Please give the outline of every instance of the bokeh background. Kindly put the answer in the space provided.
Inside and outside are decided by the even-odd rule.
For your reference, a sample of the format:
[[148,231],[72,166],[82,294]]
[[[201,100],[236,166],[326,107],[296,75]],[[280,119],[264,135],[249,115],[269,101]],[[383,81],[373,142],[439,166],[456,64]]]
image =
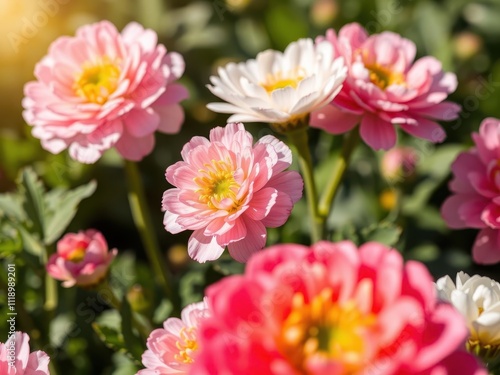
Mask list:
[[[120,159],[112,149],[95,165],[85,166],[70,160],[66,154],[52,155],[43,150],[22,119],[23,84],[33,79],[33,66],[46,54],[49,44],[60,35],[72,35],[79,26],[107,18],[121,30],[129,21],[136,21],[156,31],[168,50],[180,52],[186,60],[186,72],[181,81],[190,90],[190,98],[183,103],[187,117],[180,134],[158,135],[155,151],[140,163],[157,235],[168,263],[175,274],[184,303],[200,300],[205,285],[231,272],[240,272],[242,268],[227,258],[210,265],[193,264],[187,257],[185,246],[189,233],[172,236],[163,229],[160,207],[162,192],[169,187],[164,178],[164,169],[181,158],[179,152],[183,144],[194,135],[207,135],[212,127],[224,125],[227,117],[210,112],[205,105],[215,99],[205,87],[217,66],[254,57],[260,51],[270,48],[281,50],[297,38],[322,36],[328,28],[338,29],[348,22],[358,22],[370,32],[394,31],[416,42],[418,56],[433,55],[442,61],[444,68],[457,74],[460,86],[449,98],[464,107],[461,118],[444,125],[448,136],[444,144],[437,146],[401,135],[399,143],[414,147],[418,156],[415,173],[402,173],[398,183],[390,183],[381,174],[379,164],[382,154],[361,146],[357,151],[328,223],[333,239],[347,238],[360,242],[372,239],[383,241],[396,247],[409,259],[417,259],[426,263],[435,277],[464,270],[500,278],[499,266],[481,267],[471,264],[470,250],[477,230],[448,231],[439,214],[439,207],[449,194],[450,165],[458,152],[472,146],[470,135],[485,117],[500,117],[500,0],[201,0],[195,1],[138,0],[0,0],[0,193],[13,190],[21,167],[32,166],[49,189],[59,186],[74,187],[94,179],[99,184],[95,194],[83,202],[68,231],[94,227],[103,232],[111,246],[120,249],[120,260],[113,266],[113,275],[126,280],[121,291],[145,296],[153,320],[158,324],[168,315],[168,307],[160,304],[128,206],[126,185]],[[42,328],[36,313],[40,306],[36,279],[22,271],[23,288],[19,292],[28,303],[28,312],[34,316],[30,324],[19,322],[32,336],[35,345],[49,347],[61,372],[80,374],[134,374],[137,366],[123,354],[115,354],[101,343],[88,324],[89,313],[75,309],[79,302],[90,296],[90,291],[60,290],[61,303],[49,328]],[[335,155],[343,139],[311,130],[311,143],[317,165],[316,176],[320,184],[331,172]],[[308,223],[304,202],[299,202],[285,227],[269,231],[268,244],[279,242],[308,242]],[[256,138],[273,132],[263,124],[249,124],[248,128]],[[106,309],[99,319],[111,322],[117,317]]]

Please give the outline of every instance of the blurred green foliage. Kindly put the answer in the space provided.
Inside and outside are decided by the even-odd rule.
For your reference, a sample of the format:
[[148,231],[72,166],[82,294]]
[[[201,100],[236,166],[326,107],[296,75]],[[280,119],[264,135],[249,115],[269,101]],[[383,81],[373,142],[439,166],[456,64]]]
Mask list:
[[[205,286],[229,274],[242,272],[243,267],[225,256],[212,264],[198,264],[188,260],[185,247],[189,233],[171,235],[162,228],[161,193],[169,187],[164,178],[164,169],[180,159],[180,148],[194,135],[206,136],[212,127],[225,124],[226,116],[209,112],[204,105],[215,99],[205,87],[217,67],[228,62],[248,59],[267,48],[284,49],[287,44],[301,37],[316,37],[332,27],[336,29],[349,22],[359,22],[371,33],[392,30],[416,42],[418,56],[432,55],[441,60],[446,70],[456,72],[459,82],[458,90],[449,98],[464,108],[460,118],[444,125],[449,137],[444,145],[432,145],[400,134],[399,143],[413,146],[419,154],[415,176],[406,176],[395,185],[383,180],[378,163],[382,155],[362,145],[357,149],[328,222],[331,240],[350,239],[358,243],[374,240],[395,246],[409,259],[416,259],[426,263],[435,277],[461,270],[500,278],[498,267],[480,267],[471,263],[470,251],[476,230],[449,231],[439,215],[439,207],[448,194],[447,183],[450,176],[450,165],[457,153],[471,145],[470,135],[485,117],[500,117],[500,2],[493,0],[222,0],[175,1],[147,0],[138,1],[94,0],[84,5],[71,2],[47,24],[51,37],[19,65],[16,59],[0,59],[3,71],[32,71],[34,65],[43,55],[49,42],[60,34],[71,33],[82,23],[107,18],[121,28],[132,19],[154,29],[168,49],[182,53],[186,62],[186,72],[181,81],[189,88],[190,98],[184,102],[186,118],[182,131],[176,135],[156,135],[157,147],[140,165],[149,203],[153,213],[156,233],[167,261],[174,274],[184,304],[201,300]],[[0,128],[0,256],[5,264],[14,262],[17,266],[17,297],[24,302],[18,318],[18,329],[30,333],[33,347],[48,351],[60,373],[132,375],[138,370],[137,347],[127,347],[135,333],[121,330],[127,311],[118,314],[97,301],[93,291],[58,288],[60,303],[54,311],[44,310],[43,265],[38,246],[51,246],[64,233],[93,227],[103,232],[111,247],[121,251],[112,268],[113,289],[128,306],[132,293],[146,293],[141,297],[152,304],[136,315],[155,328],[170,315],[171,308],[152,281],[151,273],[129,211],[125,180],[119,156],[111,149],[96,165],[84,166],[71,160],[66,154],[52,155],[44,151],[22,120],[20,102],[24,82],[31,79],[30,74],[17,74],[15,82],[0,74],[2,97],[10,99],[1,105],[3,120]],[[317,181],[327,181],[343,139],[311,129]],[[308,243],[309,227],[305,202],[299,201],[285,227],[269,230],[268,245],[283,242]],[[261,124],[249,124],[247,128],[258,138],[273,131]],[[71,22],[57,28],[58,17],[70,17]],[[388,206],[380,201],[387,192],[394,203]],[[7,332],[4,319],[0,324],[0,332]],[[0,301],[6,309],[5,293],[1,293]],[[37,40],[31,40],[23,48],[30,49]],[[5,283],[5,274],[0,272],[1,288]],[[120,349],[116,354],[109,347]]]

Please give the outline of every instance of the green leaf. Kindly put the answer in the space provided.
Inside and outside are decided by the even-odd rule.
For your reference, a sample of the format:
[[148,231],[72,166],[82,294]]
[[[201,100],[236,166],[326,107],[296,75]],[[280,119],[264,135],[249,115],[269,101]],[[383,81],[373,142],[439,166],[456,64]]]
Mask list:
[[77,211],[78,204],[84,199],[92,195],[95,191],[97,185],[95,181],[90,181],[88,184],[80,186],[72,190],[67,191],[66,189],[55,189],[46,194],[46,204],[50,211],[46,221],[45,234],[44,241],[48,246],[58,239],[65,230],[75,215]]
[[140,363],[142,354],[145,349],[144,345],[142,341],[139,337],[135,335],[132,329],[133,323],[132,311],[128,302],[126,296],[123,296],[121,303],[120,311],[121,319],[121,330],[124,339],[125,347],[135,360]]
[[23,207],[26,213],[33,224],[33,228],[43,239],[44,235],[44,223],[46,211],[44,196],[45,190],[37,175],[32,168],[27,167],[21,171],[20,189],[24,197],[24,202]]
[[126,352],[125,341],[124,343],[123,335],[117,330],[110,327],[106,326],[93,322],[92,327],[100,339],[107,347],[116,351]]
[[21,225],[20,224],[17,228],[19,232],[22,242],[23,249],[27,252],[41,258],[45,250],[45,249],[40,240],[36,237],[36,234],[32,234]]
[[13,226],[8,223],[4,223],[0,228],[0,259],[9,257],[17,253],[22,250],[22,241],[19,233],[17,229]]
[[9,219],[19,221],[17,222],[22,222],[26,220],[26,215],[23,209],[22,199],[20,195],[16,193],[5,193],[0,195],[0,217],[4,216]]
[[367,242],[371,241],[378,242],[384,244],[388,246],[394,246],[398,241],[401,235],[402,231],[401,227],[395,225],[387,222],[384,222],[374,226],[369,227],[362,230],[363,242]]

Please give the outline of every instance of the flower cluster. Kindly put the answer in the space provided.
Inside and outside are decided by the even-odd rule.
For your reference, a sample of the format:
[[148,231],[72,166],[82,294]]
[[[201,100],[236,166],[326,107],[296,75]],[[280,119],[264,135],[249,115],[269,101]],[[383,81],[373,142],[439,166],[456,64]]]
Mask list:
[[[329,181],[320,191],[313,168],[317,155],[309,149],[308,126],[334,134],[353,133],[374,150],[391,150],[382,156],[381,173],[392,186],[385,205],[396,216],[403,194],[396,194],[398,179],[414,175],[418,156],[412,147],[396,146],[398,128],[413,136],[437,143],[444,141],[446,134],[437,121],[456,119],[461,107],[445,100],[457,87],[457,77],[443,70],[439,60],[429,56],[415,60],[416,44],[392,32],[369,35],[357,22],[322,36],[293,42],[282,52],[267,49],[246,62],[229,63],[210,78],[209,91],[226,103],[208,103],[209,110],[230,114],[227,125],[212,128],[208,137],[194,136],[183,146],[179,160],[166,168],[165,179],[172,186],[163,193],[161,205],[165,230],[173,234],[192,231],[186,246],[189,257],[201,263],[218,260],[226,250],[235,261],[247,264],[244,274],[227,276],[207,287],[204,300],[183,309],[156,241],[135,163],[154,150],[155,132],[178,133],[185,118],[180,102],[189,96],[185,87],[176,82],[184,73],[183,57],[159,44],[155,32],[132,22],[120,33],[110,22],[104,21],[77,29],[76,36],[58,38],[35,68],[36,81],[26,84],[23,116],[45,149],[56,154],[67,149],[71,158],[83,163],[96,163],[105,151],[114,147],[126,162],[132,213],[158,284],[162,285],[173,310],[181,316],[166,319],[162,328],[151,330],[154,319],[142,285],[134,285],[121,301],[109,287],[109,305],[119,310],[128,331],[112,337],[138,357],[134,340],[148,337],[139,375],[170,374],[342,375],[347,374],[404,375],[487,375],[474,353],[490,366],[500,357],[500,284],[490,278],[457,273],[456,284],[447,275],[435,283],[423,263],[404,260],[398,251],[375,241],[357,245],[349,241],[327,242],[331,208],[355,147],[354,137],[346,137]],[[460,154],[452,165],[451,195],[444,203],[440,212],[450,228],[481,228],[472,251],[476,263],[491,264],[500,262],[500,120],[489,117],[472,137],[476,146]],[[65,234],[57,243],[57,251],[43,265],[49,277],[63,282],[61,286],[91,288],[105,285],[109,269],[117,254],[98,230],[91,229]],[[48,375],[49,357],[42,351],[29,354],[28,335],[18,332],[0,346],[0,374]],[[269,228],[283,227],[300,198],[306,192],[312,246],[279,243],[266,249]],[[242,122],[266,122],[295,148],[302,175],[293,169],[292,149],[282,140],[269,134],[256,140]],[[33,235],[8,227],[16,236],[40,241],[40,248],[51,246],[43,228]],[[38,199],[31,190],[25,206],[34,205],[41,216],[44,204],[62,192]],[[27,220],[25,231],[37,227]],[[46,278],[47,291],[55,280]]]

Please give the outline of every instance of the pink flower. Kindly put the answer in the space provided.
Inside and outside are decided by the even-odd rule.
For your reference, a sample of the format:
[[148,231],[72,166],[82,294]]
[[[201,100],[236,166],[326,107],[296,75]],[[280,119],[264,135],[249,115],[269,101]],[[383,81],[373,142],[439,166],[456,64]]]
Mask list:
[[187,374],[194,361],[193,358],[198,348],[197,338],[198,334],[197,330],[202,320],[209,316],[209,310],[206,301],[198,303],[190,304],[184,308],[181,314],[181,319],[175,318],[169,318],[163,323],[164,328],[154,330],[148,338],[147,343],[148,349],[142,354],[142,361],[146,369],[140,370],[136,375]]
[[20,332],[16,332],[9,336],[9,337],[5,344],[0,342],[0,374],[5,375],[49,375],[49,371],[48,367],[50,359],[46,353],[42,351],[37,351],[30,353],[29,338],[28,334]]
[[383,176],[390,181],[398,182],[406,178],[410,177],[414,174],[418,158],[416,150],[410,147],[395,147],[384,154],[381,161],[381,171]]
[[117,254],[117,248],[109,251],[107,243],[101,233],[90,228],[89,230],[66,234],[57,244],[57,252],[51,255],[46,267],[48,273],[55,279],[65,281],[61,284],[65,287],[71,287],[75,285],[86,287],[90,287],[96,285],[106,276],[109,266]]
[[71,158],[83,163],[95,163],[106,150],[115,147],[124,158],[130,160],[139,160],[152,151],[154,144],[154,132],[175,133],[179,131],[184,118],[183,110],[178,103],[187,97],[187,90],[175,81],[184,73],[184,59],[176,52],[166,53],[165,47],[157,44],[157,33],[134,23],[129,24],[120,34],[110,22],[105,21],[85,26],[77,30],[76,37],[61,37],[52,44],[47,55],[35,67],[36,81],[26,84],[23,115],[27,123],[33,126],[33,135],[41,140],[42,147],[55,155],[68,147]]
[[200,262],[217,259],[227,246],[232,257],[241,262],[245,262],[256,251],[264,247],[266,242],[266,227],[277,227],[283,225],[288,218],[294,205],[301,197],[303,184],[301,177],[296,171],[284,171],[292,162],[291,150],[282,142],[270,135],[262,137],[256,144],[252,146],[252,137],[241,123],[230,123],[225,128],[219,127],[210,130],[210,140],[203,137],[194,137],[184,147],[181,153],[183,160],[167,168],[165,179],[176,188],[165,191],[163,196],[162,207],[165,212],[164,223],[166,230],[174,234],[186,230],[195,230],[188,241],[188,252],[191,257]]
[[391,32],[385,32],[369,36],[359,24],[353,23],[343,27],[337,36],[333,30],[328,30],[326,37],[334,46],[338,54],[344,57],[349,69],[347,78],[340,93],[333,101],[334,105],[326,107],[312,114],[311,125],[325,130],[334,134],[338,134],[350,131],[356,124],[360,123],[360,133],[363,140],[374,149],[388,149],[394,146],[396,142],[395,126],[414,136],[434,142],[442,142],[445,138],[445,132],[434,120],[451,120],[457,118],[460,107],[454,103],[443,101],[456,89],[457,79],[453,73],[444,73],[440,62],[429,55],[414,62],[416,50],[414,43]]
[[190,373],[198,375],[215,374],[297,375],[301,374],[328,375],[358,374],[383,375],[437,374],[486,375],[486,371],[480,368],[474,357],[464,352],[463,347],[468,331],[462,316],[450,305],[437,302],[432,277],[422,263],[412,261],[405,264],[397,251],[376,243],[368,243],[357,249],[353,243],[346,241],[337,243],[320,242],[310,247],[292,244],[274,246],[253,256],[248,263],[244,274],[227,277],[207,289],[208,302],[211,308],[211,316],[202,323],[199,333],[199,350]]
[[492,118],[486,118],[480,125],[479,133],[473,133],[472,137],[476,146],[469,150],[458,155],[451,168],[454,176],[448,187],[454,194],[445,201],[441,209],[442,215],[448,226],[455,229],[466,228],[477,228],[481,229],[473,246],[472,252],[474,261],[481,264],[492,264],[500,262],[500,120]]

